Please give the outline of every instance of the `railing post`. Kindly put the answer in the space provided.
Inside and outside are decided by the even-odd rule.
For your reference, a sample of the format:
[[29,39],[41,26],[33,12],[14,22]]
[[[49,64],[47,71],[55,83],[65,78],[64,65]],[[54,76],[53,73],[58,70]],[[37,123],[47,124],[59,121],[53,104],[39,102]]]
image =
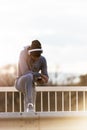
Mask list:
[[14,92],[12,92],[12,112],[14,112]]
[[64,92],[62,90],[62,111],[64,111]]
[[78,91],[76,91],[76,111],[78,111]]
[[83,91],[83,109],[85,112],[85,102],[86,104],[85,99],[85,91]]
[[41,92],[41,113],[43,110],[43,92]]
[[57,111],[57,92],[55,92],[55,111]]
[[50,92],[48,92],[48,111],[50,111]]
[[7,112],[7,92],[5,92],[5,112]]
[[20,109],[20,113],[22,111],[21,108],[22,104],[21,106],[21,92],[19,92],[19,99]]
[[71,111],[71,91],[69,91],[69,111]]

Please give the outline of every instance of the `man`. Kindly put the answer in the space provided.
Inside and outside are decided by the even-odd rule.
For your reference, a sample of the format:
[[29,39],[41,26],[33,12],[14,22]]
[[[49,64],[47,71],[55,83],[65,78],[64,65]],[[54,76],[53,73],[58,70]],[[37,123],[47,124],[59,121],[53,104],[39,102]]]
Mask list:
[[25,112],[34,111],[34,108],[36,96],[35,85],[35,81],[38,84],[42,84],[40,85],[47,83],[48,81],[48,80],[47,63],[45,57],[41,55],[43,51],[41,45],[41,43],[37,40],[33,40],[35,41],[32,41],[31,45],[26,47],[21,51],[19,59],[18,68],[18,78],[16,79],[16,83],[15,85],[16,89],[24,93],[24,101],[25,105],[24,106],[24,110]]

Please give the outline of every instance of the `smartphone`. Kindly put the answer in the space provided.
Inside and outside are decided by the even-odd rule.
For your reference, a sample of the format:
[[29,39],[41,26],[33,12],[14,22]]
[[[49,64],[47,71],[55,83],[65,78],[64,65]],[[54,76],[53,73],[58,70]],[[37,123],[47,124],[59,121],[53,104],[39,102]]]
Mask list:
[[42,77],[38,77],[37,80],[42,80]]

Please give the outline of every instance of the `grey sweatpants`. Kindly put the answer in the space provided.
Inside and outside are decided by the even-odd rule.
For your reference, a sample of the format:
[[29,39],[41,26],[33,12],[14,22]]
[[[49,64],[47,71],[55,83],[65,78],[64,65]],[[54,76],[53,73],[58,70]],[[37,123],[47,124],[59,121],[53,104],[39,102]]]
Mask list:
[[24,96],[24,110],[26,110],[27,106],[28,103],[32,103],[35,107],[36,96],[36,92],[34,84],[33,74],[31,73],[27,73],[29,74],[26,74],[22,76],[17,79],[15,85],[16,89],[20,91],[21,92],[23,92]]

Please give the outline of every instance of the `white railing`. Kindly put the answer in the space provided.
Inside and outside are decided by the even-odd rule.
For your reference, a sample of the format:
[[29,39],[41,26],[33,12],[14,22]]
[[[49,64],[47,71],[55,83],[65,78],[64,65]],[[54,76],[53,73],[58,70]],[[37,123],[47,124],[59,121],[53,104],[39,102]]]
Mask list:
[[[68,111],[87,111],[87,104],[86,106],[87,98],[87,87],[81,86],[69,86],[71,87],[63,86],[51,86],[53,87],[47,86],[41,86],[37,87],[36,88],[38,101],[36,101],[36,111],[44,112],[45,111],[50,112],[54,111],[52,112],[63,111],[61,112]],[[0,112],[22,112],[23,110],[23,95],[14,88],[16,87],[0,87]]]

